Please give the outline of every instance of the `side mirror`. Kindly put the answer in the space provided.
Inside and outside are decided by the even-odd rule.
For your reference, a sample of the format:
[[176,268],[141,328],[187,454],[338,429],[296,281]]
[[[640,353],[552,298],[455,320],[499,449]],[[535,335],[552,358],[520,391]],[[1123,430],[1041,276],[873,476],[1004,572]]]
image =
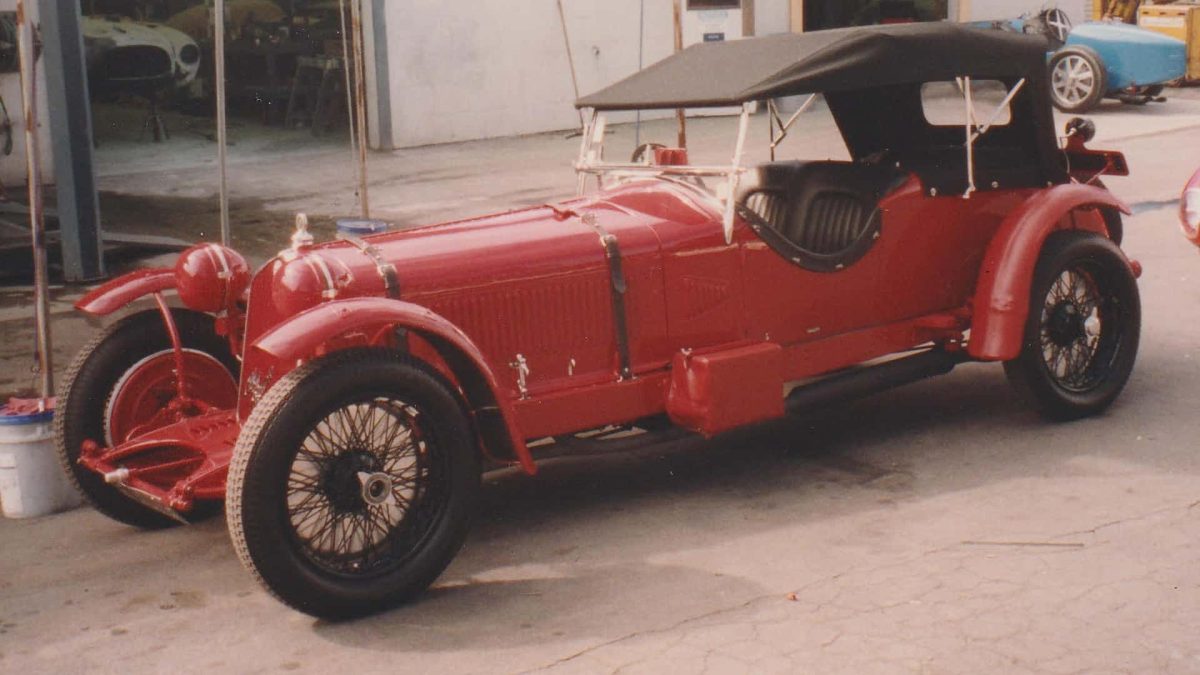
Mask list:
[[1079,137],[1082,143],[1086,143],[1090,141],[1094,138],[1096,131],[1095,124],[1089,119],[1076,117],[1069,120],[1066,124],[1065,129],[1067,138]]

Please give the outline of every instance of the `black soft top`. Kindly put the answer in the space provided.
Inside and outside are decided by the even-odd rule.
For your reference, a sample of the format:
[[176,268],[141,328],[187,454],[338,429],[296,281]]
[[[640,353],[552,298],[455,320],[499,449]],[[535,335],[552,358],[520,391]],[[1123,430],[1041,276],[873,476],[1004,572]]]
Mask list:
[[615,84],[576,101],[577,107],[611,110],[718,107],[788,95],[858,90],[897,84],[949,80],[962,76],[1003,80],[1028,79],[1039,85],[1045,77],[1046,40],[1008,32],[984,30],[946,22],[849,28],[697,44],[667,58]]

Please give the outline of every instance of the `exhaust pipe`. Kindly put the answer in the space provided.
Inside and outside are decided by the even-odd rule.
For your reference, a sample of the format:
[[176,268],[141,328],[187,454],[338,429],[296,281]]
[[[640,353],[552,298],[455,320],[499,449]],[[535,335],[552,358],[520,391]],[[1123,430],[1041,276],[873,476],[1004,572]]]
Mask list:
[[966,358],[965,354],[951,353],[936,349],[923,352],[876,365],[854,368],[797,388],[787,396],[785,402],[787,414],[798,414],[838,404],[949,372]]

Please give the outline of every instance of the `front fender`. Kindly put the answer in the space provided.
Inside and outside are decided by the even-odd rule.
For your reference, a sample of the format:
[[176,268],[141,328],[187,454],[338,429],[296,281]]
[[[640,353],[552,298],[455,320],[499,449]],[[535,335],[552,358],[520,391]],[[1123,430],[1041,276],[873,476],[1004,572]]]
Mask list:
[[107,316],[126,306],[139,298],[156,293],[175,288],[176,282],[174,271],[168,268],[155,268],[136,271],[108,281],[90,292],[75,303],[75,309],[94,316]]
[[[968,353],[978,360],[999,361],[1014,359],[1020,352],[1029,305],[1034,270],[1043,245],[1050,234],[1058,229],[1084,229],[1108,236],[1103,215],[1095,209],[1114,209],[1129,215],[1129,207],[1106,190],[1084,184],[1063,184],[1038,192],[1009,214],[989,244],[979,276],[973,302],[974,311]],[[1080,217],[1067,218],[1078,211]]]
[[506,395],[483,354],[457,326],[427,308],[404,301],[382,298],[354,298],[322,304],[296,315],[262,335],[244,354],[242,395],[239,401],[239,417],[245,419],[262,392],[264,381],[271,385],[303,361],[315,355],[320,346],[341,335],[358,331],[374,332],[385,327],[404,328],[419,335],[433,346],[455,374],[469,401],[476,408],[494,406],[499,412],[514,455],[526,473],[535,474],[536,468],[520,430],[510,397]]

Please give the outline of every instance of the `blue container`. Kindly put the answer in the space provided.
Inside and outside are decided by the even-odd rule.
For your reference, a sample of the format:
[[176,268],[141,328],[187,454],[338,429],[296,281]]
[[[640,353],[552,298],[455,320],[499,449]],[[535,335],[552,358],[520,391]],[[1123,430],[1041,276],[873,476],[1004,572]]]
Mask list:
[[339,219],[337,222],[337,230],[339,234],[354,236],[359,237],[382,233],[390,230],[390,224],[384,221],[369,219]]

